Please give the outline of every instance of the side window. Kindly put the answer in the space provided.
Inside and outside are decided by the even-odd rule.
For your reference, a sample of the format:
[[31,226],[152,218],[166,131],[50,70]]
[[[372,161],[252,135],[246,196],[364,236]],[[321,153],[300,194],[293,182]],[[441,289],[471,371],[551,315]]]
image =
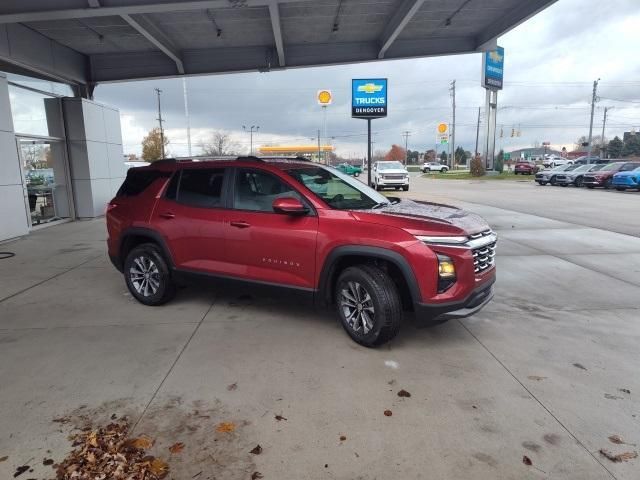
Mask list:
[[284,182],[277,177],[267,172],[256,170],[240,169],[237,173],[234,191],[234,209],[268,212],[273,212],[272,204],[275,199],[285,197],[293,197],[302,200],[299,194]]
[[155,170],[132,168],[128,172],[125,180],[119,189],[116,195],[118,197],[131,197],[139,195],[155,181],[159,178],[165,178],[171,175],[167,172]]
[[174,173],[171,179],[165,193],[165,199],[176,200],[177,195],[177,191],[181,173],[180,169]]
[[196,207],[222,207],[222,191],[224,176],[224,169],[183,169],[179,180],[177,196],[177,202]]

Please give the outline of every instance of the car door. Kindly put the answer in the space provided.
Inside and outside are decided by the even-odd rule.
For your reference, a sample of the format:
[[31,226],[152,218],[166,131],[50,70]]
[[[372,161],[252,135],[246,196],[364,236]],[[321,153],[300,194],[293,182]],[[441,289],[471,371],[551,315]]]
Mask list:
[[[227,256],[231,264],[232,275],[245,279],[273,284],[306,288],[314,288],[315,274],[315,256],[318,219],[316,212],[292,186],[275,174],[259,168],[236,168],[231,193],[232,207],[229,211],[229,223],[227,232]],[[273,212],[272,204],[275,198],[296,197],[309,207],[308,213],[303,215],[291,215]]]
[[158,202],[153,214],[152,223],[165,239],[172,255],[175,266],[180,269],[216,273],[227,273],[225,251],[225,229],[228,221],[224,195],[228,170],[224,168],[192,168],[186,167],[177,172],[170,182],[164,195]]

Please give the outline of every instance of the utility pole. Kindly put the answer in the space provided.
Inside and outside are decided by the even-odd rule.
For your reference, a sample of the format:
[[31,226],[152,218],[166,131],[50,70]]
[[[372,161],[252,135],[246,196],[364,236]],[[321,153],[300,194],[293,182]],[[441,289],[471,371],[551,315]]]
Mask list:
[[411,132],[409,131],[404,131],[402,134],[402,135],[405,139],[405,160],[404,162],[405,166],[407,165],[408,161],[408,138],[411,134]]
[[609,109],[609,107],[605,107],[604,110],[603,124],[602,128],[601,143],[601,152],[602,158],[605,158],[606,153],[605,140],[604,141],[606,123],[607,119],[607,113]]
[[164,159],[165,157],[164,133],[163,126],[163,121],[161,111],[161,94],[162,90],[155,88],[157,94],[158,112],[158,116],[157,121],[158,119],[160,129],[161,149],[161,158]]
[[253,132],[255,128],[256,133],[257,133],[260,127],[259,126],[251,125],[249,129],[244,125],[242,127],[244,131],[249,131],[250,135],[250,155],[253,155]]
[[321,160],[321,144],[320,129],[318,129],[317,132],[318,153],[318,163],[322,163]]
[[455,139],[456,117],[456,107],[455,90],[456,80],[451,81],[451,86],[450,90],[452,98],[452,105],[453,113],[452,122],[451,145],[451,151],[452,151],[450,163],[449,167],[453,170],[455,162]]
[[481,111],[481,107],[478,108],[477,128],[476,134],[475,151],[475,156],[478,156],[479,152],[478,151],[479,137],[480,123]]
[[593,127],[595,104],[597,101],[597,89],[600,79],[598,78],[593,84],[592,100],[591,105],[590,127],[589,132],[588,143],[587,164],[591,164],[592,144],[592,139]]
[[188,105],[187,87],[186,82],[186,78],[182,76],[183,89],[183,93],[184,107],[186,120],[187,132],[188,156],[191,157],[192,155],[191,132],[190,125],[190,119]]

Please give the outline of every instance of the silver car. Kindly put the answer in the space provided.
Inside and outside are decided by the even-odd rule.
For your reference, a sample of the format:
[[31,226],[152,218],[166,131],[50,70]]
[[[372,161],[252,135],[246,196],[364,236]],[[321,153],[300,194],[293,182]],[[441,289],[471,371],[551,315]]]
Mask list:
[[564,187],[572,184],[578,187],[583,187],[583,177],[585,173],[597,171],[605,165],[587,164],[589,165],[581,165],[571,170],[560,173],[555,176],[555,183]]
[[570,171],[578,167],[575,165],[571,164],[569,165],[564,165],[549,169],[536,173],[535,180],[537,183],[543,186],[548,184],[556,185],[556,181],[557,175],[566,172]]

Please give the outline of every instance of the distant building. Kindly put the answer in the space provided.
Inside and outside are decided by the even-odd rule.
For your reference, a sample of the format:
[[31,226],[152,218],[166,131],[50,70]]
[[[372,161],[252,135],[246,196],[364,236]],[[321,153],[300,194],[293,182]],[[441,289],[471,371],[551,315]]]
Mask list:
[[624,132],[623,137],[623,142],[627,143],[629,139],[633,136],[637,136],[638,134],[638,132],[632,131],[628,132]]
[[533,147],[527,148],[514,150],[510,152],[512,160],[523,158],[541,159],[544,154],[555,154],[561,156],[562,152],[554,149],[541,147]]

